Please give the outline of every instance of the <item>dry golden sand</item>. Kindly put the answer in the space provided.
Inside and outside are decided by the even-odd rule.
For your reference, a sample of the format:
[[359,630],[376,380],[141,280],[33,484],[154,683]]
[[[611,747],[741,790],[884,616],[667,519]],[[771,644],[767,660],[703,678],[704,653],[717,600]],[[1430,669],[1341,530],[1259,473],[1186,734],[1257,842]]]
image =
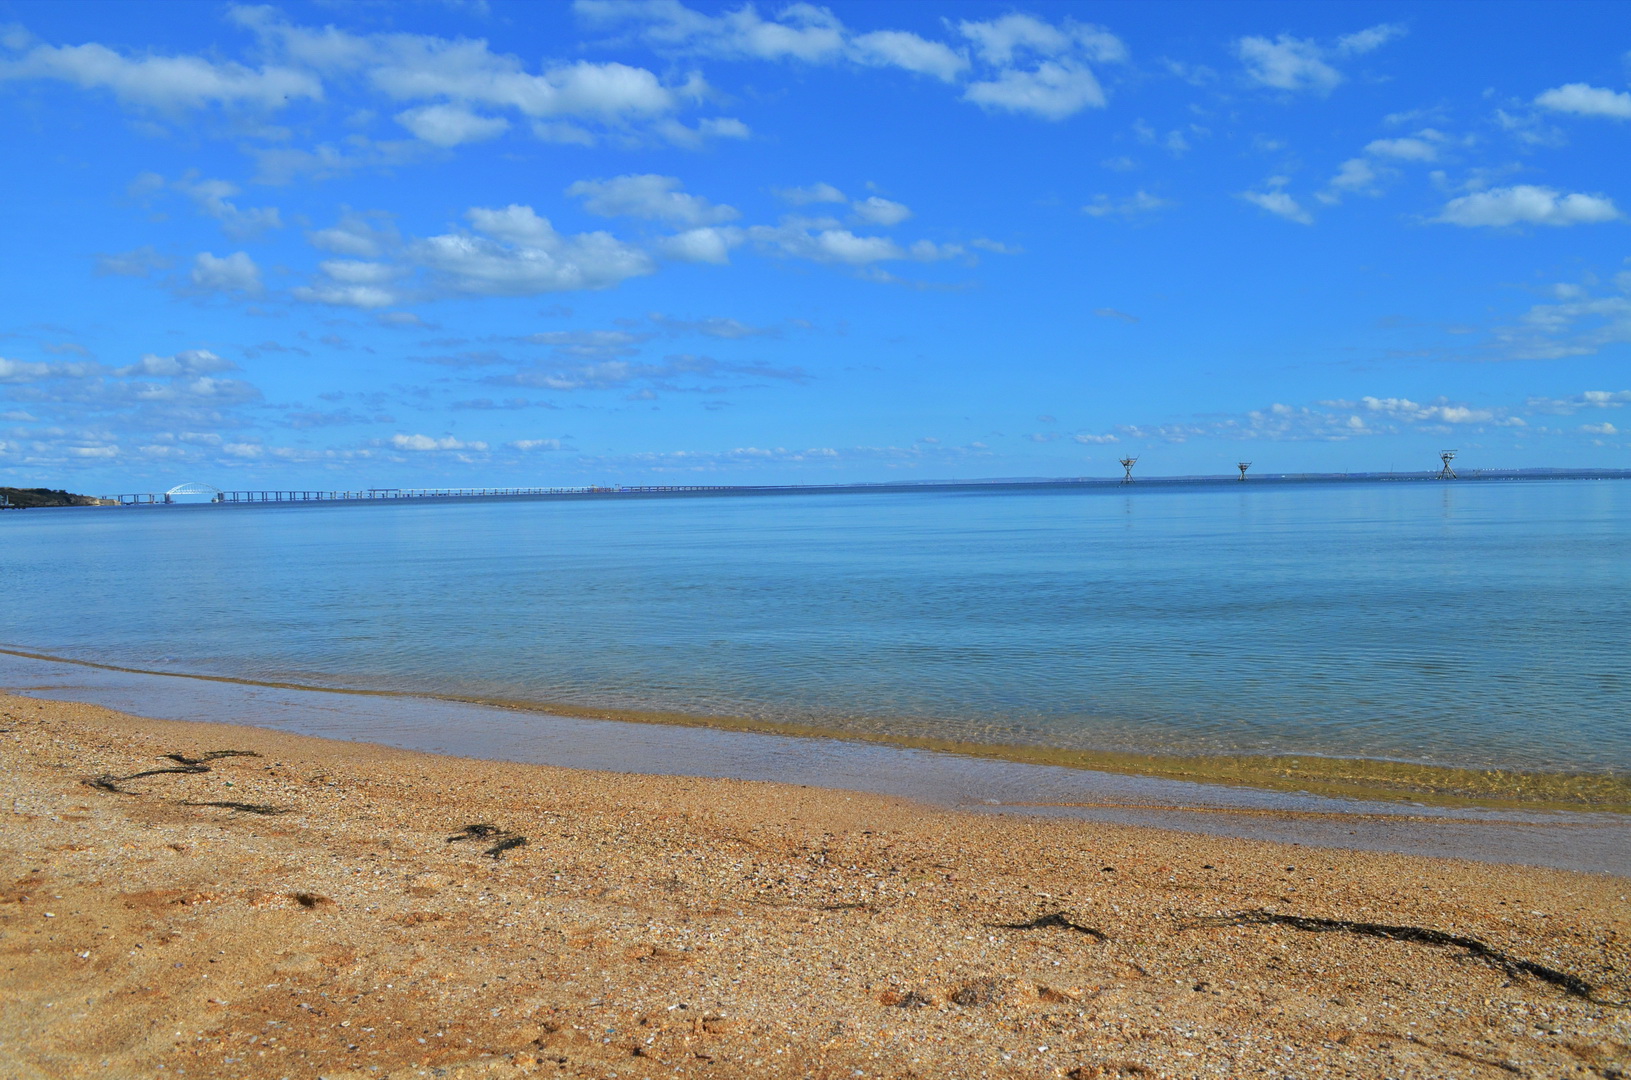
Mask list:
[[[1144,828],[962,814],[880,797],[761,783],[633,776],[441,757],[234,726],[155,721],[79,705],[0,696],[0,755],[10,802],[0,845],[0,1074],[9,1077],[1039,1076],[1104,1077],[1271,1076],[1631,1076],[1631,1011],[1614,1003],[1631,995],[1631,882],[1612,877],[1208,838]],[[1427,927],[1465,937],[1592,984],[1597,1002],[1446,946],[1273,925],[1205,924],[1221,915],[1259,911]],[[207,772],[171,772],[120,782],[124,795],[84,785],[85,778],[129,775],[220,749],[256,753],[210,761]],[[446,840],[474,822],[506,830],[484,840]],[[186,803],[233,802],[285,809],[273,816]],[[482,853],[507,833],[528,838],[495,860]]]

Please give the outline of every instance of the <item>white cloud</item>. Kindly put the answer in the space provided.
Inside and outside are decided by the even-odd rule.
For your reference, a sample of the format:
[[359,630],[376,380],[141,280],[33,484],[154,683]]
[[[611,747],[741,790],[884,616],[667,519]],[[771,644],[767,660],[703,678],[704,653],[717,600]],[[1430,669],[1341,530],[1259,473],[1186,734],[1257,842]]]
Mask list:
[[697,263],[728,264],[730,251],[744,240],[743,230],[731,227],[702,227],[684,231],[658,241],[658,250],[667,257],[680,261]]
[[1530,397],[1525,406],[1532,411],[1557,415],[1568,415],[1585,408],[1621,408],[1631,403],[1631,390],[1616,391],[1586,391],[1568,398]]
[[359,77],[374,91],[396,102],[422,104],[399,113],[396,119],[422,140],[444,147],[499,135],[510,122],[492,112],[512,111],[533,122],[534,132],[544,139],[592,142],[597,136],[582,124],[598,125],[628,135],[632,125],[661,121],[702,96],[706,86],[696,77],[676,85],[667,85],[649,70],[616,62],[579,61],[556,64],[533,72],[516,56],[493,52],[485,40],[404,33],[359,34],[331,27],[316,29],[292,24],[273,8],[241,6],[231,9],[231,18],[257,35],[263,50],[291,64],[331,78]]
[[676,0],[575,0],[574,9],[583,20],[598,29],[633,24],[635,34],[650,45],[671,50],[718,57],[769,60],[796,59],[809,63],[837,59],[844,51],[844,31],[841,23],[829,12],[808,3],[792,3],[774,20],[764,20],[751,4],[713,17],[688,8]]
[[780,198],[793,205],[805,205],[813,203],[843,203],[849,200],[838,188],[823,182],[819,182],[805,187],[775,189],[774,193]]
[[[855,35],[831,11],[807,2],[791,2],[771,18],[762,17],[751,3],[713,16],[690,8],[675,0],[575,0],[574,9],[587,24],[603,30],[623,29],[649,46],[668,52],[732,59],[818,63],[848,62],[867,67],[892,67],[953,84],[969,76],[974,67],[965,49],[890,28]],[[1024,112],[1056,120],[1104,102],[1104,93],[1089,65],[1126,61],[1126,48],[1120,40],[1104,28],[1067,19],[1056,25],[1023,13],[1011,13],[992,20],[958,23],[957,30],[973,47],[985,71],[965,88],[964,99],[990,109]]]
[[1328,192],[1320,195],[1321,201],[1332,202],[1338,201],[1339,193],[1352,193],[1379,194],[1378,183],[1379,178],[1376,168],[1368,161],[1362,158],[1354,158],[1346,161],[1341,165],[1338,172],[1328,184]]
[[[1493,340],[1501,356],[1511,359],[1563,359],[1568,357],[1594,355],[1610,345],[1631,343],[1631,271],[1616,276],[1619,294],[1594,296],[1575,286],[1559,287],[1555,291],[1561,302],[1533,305],[1514,325],[1499,327],[1494,331]],[[1577,404],[1600,406],[1619,403],[1617,397],[1589,391]]]
[[1282,34],[1272,41],[1265,37],[1251,36],[1236,41],[1236,52],[1244,65],[1249,78],[1262,85],[1281,90],[1327,93],[1342,81],[1342,75],[1322,59],[1323,51],[1316,42]]
[[1173,205],[1170,201],[1160,198],[1141,189],[1131,195],[1118,200],[1104,194],[1095,195],[1094,201],[1082,207],[1082,212],[1095,217],[1121,216],[1130,217],[1164,208]]
[[411,245],[411,261],[431,272],[441,292],[472,295],[533,295],[550,292],[607,288],[631,277],[650,274],[655,268],[650,256],[602,231],[563,236],[529,206],[513,204],[502,209],[472,208],[467,215],[474,230],[423,238]]
[[963,98],[985,108],[1028,113],[1053,121],[1060,121],[1088,107],[1104,107],[1107,99],[1091,65],[1123,62],[1128,58],[1125,45],[1105,28],[1068,19],[1057,26],[1023,13],[1010,13],[993,20],[958,23],[958,30],[974,44],[977,54],[994,72],[966,87]]
[[1396,38],[1404,36],[1407,32],[1407,28],[1400,24],[1384,23],[1338,38],[1337,46],[1340,51],[1350,54],[1362,54],[1370,52]]
[[240,189],[228,181],[216,179],[202,179],[189,176],[175,181],[174,187],[190,197],[200,212],[219,221],[225,234],[235,239],[252,239],[268,229],[282,227],[280,212],[276,207],[241,209],[228,199],[240,193]]
[[1127,56],[1124,44],[1106,29],[1092,24],[1081,24],[1069,19],[1057,27],[1033,16],[1021,13],[1009,13],[994,20],[979,22],[961,21],[958,30],[974,44],[982,59],[993,66],[1008,67],[1026,55],[1056,56],[1077,52],[1085,59],[1101,63],[1125,61]]
[[1266,211],[1287,220],[1300,224],[1309,225],[1313,223],[1313,216],[1289,194],[1282,190],[1274,189],[1268,191],[1256,192],[1250,191],[1241,193],[1240,197]]
[[1106,100],[1102,88],[1091,70],[1082,65],[1050,61],[1042,61],[1034,69],[1005,69],[993,79],[970,83],[963,98],[989,109],[1031,113],[1048,120],[1062,120],[1087,107],[1104,107]]
[[114,369],[113,374],[124,377],[139,376],[176,378],[201,375],[237,369],[237,365],[220,357],[209,350],[198,349],[181,351],[171,356],[161,356],[154,354],[145,354],[136,364]]
[[1441,400],[1437,403],[1422,404],[1403,397],[1385,398],[1366,396],[1361,398],[1359,404],[1368,411],[1383,414],[1391,418],[1416,423],[1433,423],[1454,424],[1487,423],[1497,419],[1497,413],[1488,409],[1475,409],[1464,405],[1451,403]]
[[1438,153],[1437,147],[1427,139],[1419,137],[1406,137],[1402,138],[1374,140],[1365,147],[1366,152],[1374,155],[1410,161],[1429,162],[1436,160]]
[[191,282],[195,287],[208,290],[256,295],[262,291],[262,284],[258,267],[247,253],[240,251],[224,257],[218,257],[209,252],[201,252],[196,255],[190,275]]
[[652,273],[657,266],[649,254],[602,231],[563,236],[529,206],[513,205],[503,208],[473,208],[465,214],[472,228],[440,235],[402,240],[392,230],[376,229],[356,215],[347,216],[340,227],[311,235],[314,244],[351,252],[376,252],[379,259],[330,259],[319,264],[320,276],[292,293],[303,301],[372,310],[400,304],[458,295],[515,296],[607,288],[631,277]]
[[747,139],[751,137],[751,132],[748,126],[739,119],[728,117],[703,118],[697,122],[697,130],[701,135],[716,138]]
[[438,451],[486,451],[489,444],[479,441],[463,441],[451,436],[435,438],[421,434],[396,434],[391,437],[390,444],[394,449],[419,452]]
[[173,260],[163,255],[149,244],[128,252],[97,255],[96,272],[103,275],[147,277],[157,270],[166,269],[173,265]]
[[893,66],[949,82],[954,81],[969,65],[967,58],[944,44],[930,41],[908,32],[884,30],[855,36],[851,41],[851,56],[860,63],[878,66]]
[[56,366],[47,363],[18,361],[0,357],[0,383],[33,381],[49,377],[54,373]]
[[512,448],[523,452],[538,451],[550,451],[562,449],[562,442],[558,439],[550,438],[548,439],[531,439],[517,440],[506,444]]
[[1583,432],[1596,435],[1609,436],[1620,434],[1619,429],[1615,427],[1612,423],[1605,423],[1594,425],[1582,425],[1580,429]]
[[1119,437],[1113,434],[1098,434],[1083,433],[1070,436],[1075,442],[1086,445],[1101,445],[1112,444],[1120,442]]
[[437,104],[406,110],[397,114],[395,119],[418,138],[438,146],[451,147],[465,143],[488,140],[504,133],[511,126],[505,118],[480,115],[463,106],[447,104]]
[[875,196],[861,200],[857,200],[852,204],[852,208],[859,219],[868,224],[886,227],[897,225],[911,216],[911,210],[903,204]]
[[1623,216],[1608,197],[1578,193],[1562,194],[1551,188],[1529,185],[1517,185],[1474,193],[1451,200],[1435,221],[1467,227],[1500,227],[1524,224],[1555,226],[1601,223],[1620,220]]
[[1543,108],[1579,115],[1625,120],[1631,118],[1631,93],[1619,92],[1608,89],[1593,87],[1584,83],[1572,83],[1543,92],[1537,96],[1535,103]]
[[797,383],[807,382],[810,376],[799,367],[778,368],[762,363],[728,363],[706,356],[676,353],[656,363],[622,359],[608,359],[583,364],[545,365],[522,370],[510,375],[495,376],[486,381],[501,385],[524,386],[563,391],[624,388],[641,382],[666,390],[688,385],[690,389],[706,388],[695,385],[697,379],[761,382],[767,379]]
[[741,215],[731,206],[712,204],[704,198],[679,191],[682,182],[676,178],[651,174],[623,176],[607,180],[589,180],[576,182],[566,189],[566,195],[583,198],[587,209],[602,216],[626,216],[684,226],[706,226],[733,220]]
[[573,7],[583,20],[597,28],[631,26],[635,35],[647,44],[668,51],[730,59],[831,63],[843,60],[870,67],[891,67],[949,82],[954,80],[969,66],[966,56],[948,46],[906,31],[886,30],[853,35],[829,10],[804,2],[789,3],[772,19],[763,18],[751,3],[713,17],[685,6],[676,0],[578,0]]
[[[306,235],[314,247],[337,254],[367,258],[376,257],[396,247],[399,241],[396,231],[382,215],[364,215],[344,208],[338,224],[330,228],[312,231]],[[383,223],[375,224],[376,219]]]
[[235,63],[218,63],[193,56],[165,56],[127,57],[103,45],[93,43],[76,46],[38,45],[15,59],[0,60],[0,80],[53,79],[88,89],[108,90],[122,103],[165,111],[223,105],[278,109],[297,99],[318,100],[324,96],[321,82],[310,73],[278,65],[254,69]]
[[746,230],[747,236],[773,252],[823,263],[861,267],[885,261],[915,260],[929,262],[952,258],[964,254],[964,248],[955,244],[938,245],[922,239],[905,248],[889,237],[858,235],[826,219],[785,218],[778,226],[756,226]]

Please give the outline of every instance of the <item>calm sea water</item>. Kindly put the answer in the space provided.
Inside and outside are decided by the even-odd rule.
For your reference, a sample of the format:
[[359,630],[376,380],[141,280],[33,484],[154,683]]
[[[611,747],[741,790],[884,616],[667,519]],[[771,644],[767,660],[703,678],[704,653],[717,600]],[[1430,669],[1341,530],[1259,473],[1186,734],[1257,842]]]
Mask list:
[[577,705],[796,720],[842,729],[940,735],[964,740],[1158,752],[1287,752],[1491,767],[1631,769],[1631,482],[1354,483],[1038,491],[938,492],[256,508],[194,507],[41,511],[0,515],[0,641],[5,647],[159,670]]

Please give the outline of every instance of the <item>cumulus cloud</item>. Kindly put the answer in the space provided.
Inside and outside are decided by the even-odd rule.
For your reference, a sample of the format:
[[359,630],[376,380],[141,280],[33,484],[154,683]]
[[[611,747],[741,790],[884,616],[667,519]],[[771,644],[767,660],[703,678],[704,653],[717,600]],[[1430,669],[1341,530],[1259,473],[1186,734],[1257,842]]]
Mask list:
[[306,234],[309,242],[319,249],[346,256],[370,258],[379,256],[399,246],[399,236],[388,218],[381,214],[362,214],[343,207],[339,222],[330,228],[314,230]]
[[[1513,324],[1496,328],[1492,337],[1498,356],[1509,359],[1563,359],[1571,357],[1593,355],[1612,345],[1631,343],[1631,270],[1615,276],[1616,292],[1594,295],[1579,286],[1563,285],[1554,287],[1555,302],[1535,304]],[[1605,404],[1611,399],[1582,399],[1582,403]]]
[[742,243],[745,237],[744,231],[737,228],[702,227],[688,230],[660,239],[657,243],[657,250],[666,257],[683,262],[723,265],[729,262],[731,250]]
[[687,335],[692,334],[721,339],[736,340],[760,336],[774,336],[780,332],[776,330],[748,325],[736,319],[716,316],[697,319],[680,319],[654,312],[646,316],[652,323],[671,335]]
[[241,189],[226,180],[200,178],[190,174],[176,181],[173,186],[191,199],[199,212],[220,222],[222,229],[228,236],[238,240],[253,239],[268,229],[283,227],[280,213],[277,207],[240,208],[229,199],[239,194]]
[[509,121],[501,117],[481,115],[464,106],[449,104],[437,104],[406,110],[398,113],[394,119],[419,139],[443,147],[452,147],[465,143],[489,140],[503,134],[510,126]]
[[313,74],[286,66],[247,67],[233,62],[216,62],[193,56],[128,56],[100,44],[91,43],[74,46],[36,45],[13,58],[0,60],[0,80],[55,80],[90,90],[106,90],[123,104],[164,111],[175,111],[216,106],[276,110],[298,99],[317,100],[323,97],[322,83]]
[[1324,94],[1335,88],[1342,80],[1342,75],[1323,59],[1324,51],[1316,42],[1281,34],[1275,40],[1257,36],[1242,37],[1235,44],[1236,52],[1251,80],[1263,86],[1286,91],[1307,91]]
[[1174,205],[1169,201],[1140,189],[1132,195],[1117,199],[1105,194],[1096,195],[1093,201],[1082,207],[1082,212],[1094,217],[1132,217]]
[[1339,51],[1350,54],[1362,54],[1370,52],[1392,40],[1405,35],[1408,31],[1403,25],[1384,23],[1356,32],[1339,37],[1337,44]]
[[960,22],[957,29],[974,44],[977,55],[993,70],[984,78],[969,83],[963,98],[987,109],[1029,113],[1056,122],[1090,107],[1103,108],[1107,99],[1092,66],[1123,62],[1128,58],[1124,44],[1105,28],[1068,19],[1058,26],[1016,11],[988,21]]
[[185,350],[169,356],[162,356],[155,354],[144,354],[137,363],[114,369],[113,374],[124,377],[138,376],[176,378],[209,374],[237,369],[237,365],[208,350]]
[[1583,409],[1622,408],[1631,403],[1631,390],[1613,391],[1591,390],[1566,398],[1530,397],[1525,404],[1530,411],[1555,415],[1568,415]]
[[1394,166],[1403,163],[1426,164],[1437,160],[1447,137],[1435,129],[1424,128],[1410,136],[1372,140],[1363,148],[1363,155],[1343,162],[1324,190],[1315,195],[1320,201],[1327,204],[1338,204],[1345,195],[1359,194],[1373,196],[1380,195],[1385,182],[1397,177],[1400,171]]
[[1571,83],[1541,93],[1534,101],[1538,106],[1555,111],[1584,116],[1622,120],[1631,119],[1631,93],[1619,92],[1582,83]]
[[334,249],[379,252],[380,259],[336,259],[320,262],[318,277],[292,291],[295,298],[316,303],[374,309],[450,296],[519,296],[609,288],[629,278],[653,273],[657,265],[648,253],[603,231],[564,235],[530,206],[514,204],[501,208],[472,208],[465,214],[470,228],[433,236],[405,240],[373,228],[353,215],[338,228],[314,233],[313,240]]
[[827,219],[806,219],[789,216],[776,226],[755,226],[746,230],[746,236],[771,253],[819,262],[860,267],[881,262],[908,260],[930,262],[953,258],[964,254],[963,246],[955,244],[936,244],[925,239],[903,246],[890,237],[859,235]]
[[1283,91],[1327,94],[1343,81],[1344,75],[1329,61],[1334,57],[1350,56],[1368,53],[1407,32],[1400,24],[1380,24],[1338,38],[1333,49],[1322,46],[1318,41],[1281,34],[1272,39],[1261,36],[1246,36],[1235,41],[1235,50],[1249,80],[1259,85]]
[[842,191],[830,184],[819,182],[805,187],[783,188],[775,189],[774,193],[783,200],[795,206],[800,206],[815,203],[844,203],[849,201]]
[[209,252],[201,252],[196,255],[190,274],[191,284],[198,289],[247,295],[259,295],[263,290],[259,268],[247,253],[240,251],[220,258]]
[[15,383],[28,382],[50,377],[59,366],[40,362],[26,362],[0,357],[0,383]]
[[845,61],[869,67],[891,67],[950,83],[968,67],[967,57],[949,46],[906,31],[884,30],[854,34],[829,10],[807,3],[791,3],[772,18],[763,18],[751,3],[713,17],[685,6],[676,0],[579,0],[573,5],[580,17],[591,26],[603,29],[625,27],[647,44],[665,51],[718,58],[800,62],[814,64]]
[[391,436],[390,445],[397,450],[420,452],[443,451],[467,451],[482,452],[488,450],[488,443],[480,441],[463,441],[451,436],[437,438],[420,434],[398,434]]
[[1430,162],[1436,160],[1438,155],[1438,148],[1432,140],[1437,136],[1437,132],[1430,132],[1423,136],[1373,140],[1365,149],[1367,153],[1379,156],[1417,162]]
[[609,217],[625,216],[691,227],[713,225],[739,218],[739,213],[734,207],[713,204],[704,198],[681,191],[681,181],[673,177],[650,174],[623,176],[607,180],[588,180],[576,182],[565,190],[568,195],[584,199],[585,207],[593,213]]
[[1602,223],[1621,220],[1623,216],[1607,196],[1580,193],[1562,194],[1552,188],[1530,185],[1516,185],[1477,192],[1451,200],[1434,221],[1467,227],[1502,227],[1525,224],[1556,226]]
[[157,271],[170,268],[173,264],[173,259],[160,253],[149,244],[130,251],[97,255],[96,272],[101,275],[139,277],[147,277]]
[[1267,212],[1292,222],[1307,225],[1313,224],[1313,216],[1288,193],[1275,186],[1269,190],[1241,192],[1240,197]]
[[883,30],[854,36],[850,41],[850,56],[859,63],[882,67],[893,66],[912,72],[930,76],[945,82],[952,82],[969,67],[969,61],[963,54],[942,43],[930,41],[909,32]]
[[828,10],[809,3],[792,3],[767,19],[751,4],[713,16],[690,8],[675,0],[577,0],[573,7],[587,24],[605,31],[620,30],[651,47],[672,53],[730,59],[893,68],[952,84],[965,81],[962,98],[990,110],[1026,113],[1055,121],[1090,107],[1103,107],[1106,98],[1091,65],[1124,62],[1126,46],[1107,29],[1066,19],[1056,25],[1024,13],[1010,13],[991,20],[960,22],[955,28],[963,40],[955,45],[908,32],[888,29],[856,34]]
[[553,451],[563,449],[563,442],[559,439],[548,438],[544,439],[526,439],[513,441],[505,445],[522,452],[545,451]]
[[860,200],[856,200],[853,204],[852,208],[857,218],[868,224],[889,227],[899,224],[911,216],[911,210],[903,204],[875,196]]
[[700,355],[676,354],[655,362],[617,359],[578,364],[550,364],[530,367],[511,374],[494,376],[487,380],[496,385],[521,386],[561,391],[625,388],[642,384],[659,389],[719,389],[705,385],[698,387],[697,380],[723,381],[736,385],[759,383],[769,380],[799,384],[809,381],[810,375],[799,367],[777,367],[763,363],[734,363]]

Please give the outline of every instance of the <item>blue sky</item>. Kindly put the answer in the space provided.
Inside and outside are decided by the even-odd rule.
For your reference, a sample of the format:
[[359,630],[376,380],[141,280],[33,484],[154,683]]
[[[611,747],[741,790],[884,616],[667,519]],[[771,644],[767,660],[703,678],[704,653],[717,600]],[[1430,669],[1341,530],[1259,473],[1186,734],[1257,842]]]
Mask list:
[[1148,474],[1224,472],[1246,458],[1264,472],[1428,468],[1450,446],[1467,466],[1631,466],[1631,23],[1622,4],[684,4],[668,0],[581,0],[577,4],[0,4],[0,229],[0,483],[150,491],[187,479],[234,487],[564,483],[751,483],[1112,474],[1128,452]]

